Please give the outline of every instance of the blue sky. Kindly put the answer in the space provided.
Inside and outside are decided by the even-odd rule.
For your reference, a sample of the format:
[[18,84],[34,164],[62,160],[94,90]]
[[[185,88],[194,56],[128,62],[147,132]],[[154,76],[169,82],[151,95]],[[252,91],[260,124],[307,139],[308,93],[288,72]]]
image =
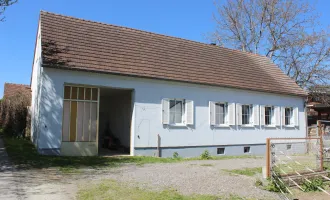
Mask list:
[[[107,23],[129,27],[197,41],[208,42],[203,35],[214,30],[215,24],[212,19],[212,14],[215,10],[212,0],[193,1],[185,0],[166,0],[161,1],[153,0],[100,0],[96,1],[78,0],[19,0],[18,3],[8,8],[5,14],[6,18],[5,22],[0,24],[0,99],[3,94],[3,86],[5,82],[9,82],[25,84],[30,84],[30,78],[39,13],[41,10]],[[330,1],[326,0],[319,0],[316,5],[316,9],[321,15],[321,24],[324,26],[330,24]]]

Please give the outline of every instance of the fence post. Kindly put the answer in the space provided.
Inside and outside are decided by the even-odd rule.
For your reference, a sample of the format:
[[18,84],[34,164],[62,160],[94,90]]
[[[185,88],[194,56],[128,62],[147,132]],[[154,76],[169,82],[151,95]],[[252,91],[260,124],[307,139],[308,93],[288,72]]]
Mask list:
[[323,171],[324,170],[324,166],[323,159],[324,161],[323,156],[323,138],[324,137],[320,136],[320,163],[321,161],[320,166],[321,169],[319,170]]
[[321,137],[322,135],[322,125],[320,120],[318,120],[317,123],[317,131],[318,137]]
[[266,177],[269,178],[270,176],[270,160],[271,162],[270,155],[270,138],[267,138],[266,143]]

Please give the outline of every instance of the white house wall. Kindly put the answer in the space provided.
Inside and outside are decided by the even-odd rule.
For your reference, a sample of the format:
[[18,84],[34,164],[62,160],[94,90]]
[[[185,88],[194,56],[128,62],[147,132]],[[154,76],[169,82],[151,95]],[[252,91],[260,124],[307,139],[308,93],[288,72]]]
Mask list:
[[34,144],[37,145],[38,130],[39,122],[39,105],[41,105],[37,102],[40,100],[40,95],[39,95],[41,87],[41,83],[40,85],[41,79],[41,69],[42,71],[41,64],[42,60],[41,59],[41,42],[40,27],[39,25],[37,36],[33,66],[31,81],[31,90],[32,94],[31,107],[31,139]]
[[[193,156],[200,155],[203,150],[209,150],[212,154],[216,154],[216,148],[220,146],[226,146],[226,155],[234,155],[243,154],[243,146],[251,146],[251,154],[264,154],[264,145],[267,137],[305,137],[306,133],[305,115],[304,108],[304,100],[302,97],[256,92],[236,89],[224,88],[174,82],[120,76],[63,70],[48,68],[43,68],[43,80],[40,107],[40,113],[41,123],[40,128],[39,149],[59,149],[61,144],[62,119],[63,103],[63,87],[65,83],[121,88],[134,89],[134,107],[132,129],[133,134],[131,139],[134,146],[132,154],[139,155],[154,155],[157,147],[157,133],[161,137],[162,156],[171,156],[175,151],[184,156]],[[222,101],[246,104],[252,104],[282,106],[298,107],[299,111],[299,127],[295,128],[286,128],[282,127],[272,128],[260,128],[259,126],[252,128],[242,128],[238,126],[234,126],[229,128],[211,128],[209,124],[209,101]],[[189,127],[169,127],[161,123],[161,112],[162,114],[161,101],[164,98],[182,98],[194,101],[194,125]]]

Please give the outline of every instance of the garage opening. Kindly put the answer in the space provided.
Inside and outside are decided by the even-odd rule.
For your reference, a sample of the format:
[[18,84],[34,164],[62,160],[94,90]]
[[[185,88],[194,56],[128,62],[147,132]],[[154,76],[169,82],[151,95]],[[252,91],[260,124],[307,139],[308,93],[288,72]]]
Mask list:
[[99,122],[99,155],[104,156],[125,155],[129,155],[131,150],[130,148],[131,138],[131,128],[132,112],[133,108],[132,99],[133,90],[124,89],[104,88],[100,88]]

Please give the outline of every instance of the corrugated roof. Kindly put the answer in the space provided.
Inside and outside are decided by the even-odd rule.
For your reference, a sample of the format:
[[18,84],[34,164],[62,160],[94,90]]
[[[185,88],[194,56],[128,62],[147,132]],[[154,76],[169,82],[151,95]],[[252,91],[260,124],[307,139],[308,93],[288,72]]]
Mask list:
[[294,81],[287,76],[273,63],[267,57],[202,43],[129,28],[90,21],[41,11],[41,34],[43,61],[43,67],[56,67],[66,69],[81,70],[102,73],[118,74],[122,75],[193,83],[236,88],[259,91],[304,96],[306,95],[305,91],[298,86]]

